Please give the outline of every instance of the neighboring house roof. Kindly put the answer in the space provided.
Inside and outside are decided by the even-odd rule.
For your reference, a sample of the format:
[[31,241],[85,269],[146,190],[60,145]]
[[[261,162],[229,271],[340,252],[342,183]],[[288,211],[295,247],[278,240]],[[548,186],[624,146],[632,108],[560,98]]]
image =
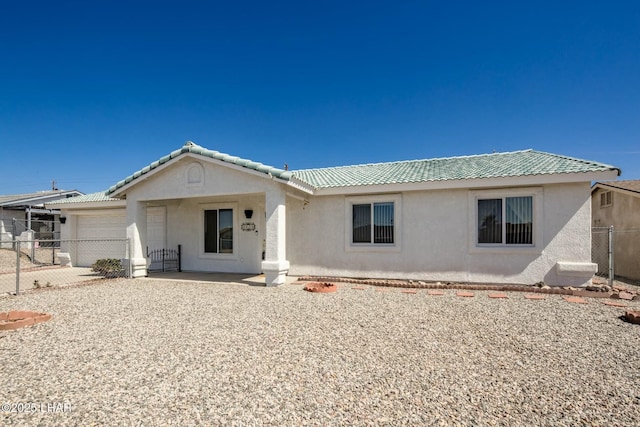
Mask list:
[[491,178],[516,177],[538,175],[615,171],[619,174],[619,169],[606,164],[543,152],[531,150],[468,156],[392,162],[293,171],[293,176],[317,189],[341,187],[460,180]]
[[153,162],[147,166],[115,184],[107,190],[106,194],[111,194],[140,177],[163,165],[171,160],[188,153],[196,154],[213,159],[218,160],[255,171],[287,181],[291,176],[291,172],[276,168],[260,163],[201,147],[190,141],[187,141],[182,148],[171,153]]
[[19,207],[40,205],[46,202],[58,199],[72,198],[84,194],[76,190],[50,190],[44,191],[12,195],[4,195],[0,196],[0,207]]
[[614,190],[620,190],[627,193],[630,193],[636,196],[640,197],[640,180],[621,180],[617,181],[609,181],[597,182],[592,188],[592,193],[596,188],[600,188]]

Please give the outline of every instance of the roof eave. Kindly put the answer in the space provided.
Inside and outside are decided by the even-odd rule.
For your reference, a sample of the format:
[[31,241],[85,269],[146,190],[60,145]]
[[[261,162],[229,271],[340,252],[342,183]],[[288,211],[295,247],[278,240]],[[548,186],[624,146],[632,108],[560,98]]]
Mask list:
[[311,195],[315,194],[316,188],[294,176],[292,176],[286,184],[290,186]]
[[122,199],[113,199],[115,200],[93,201],[72,203],[58,204],[51,207],[52,209],[56,209],[61,211],[76,210],[94,209],[115,208],[121,208],[126,207],[126,200]]
[[[53,197],[64,196],[76,193],[83,196],[83,193],[79,191],[75,190],[68,190],[66,191],[62,191],[54,193],[43,195],[33,197],[33,196],[25,198],[17,199],[0,203],[0,207],[4,207],[19,206],[23,205],[28,204],[33,201],[36,201],[40,199],[45,199]],[[43,203],[42,201],[38,203]]]
[[594,181],[615,178],[617,171],[609,170],[607,171],[545,174],[509,177],[483,178],[430,181],[384,184],[318,188],[314,194],[318,196],[352,194],[368,194],[393,192],[439,190],[456,189],[472,189],[498,187],[512,187],[570,183],[590,183]]

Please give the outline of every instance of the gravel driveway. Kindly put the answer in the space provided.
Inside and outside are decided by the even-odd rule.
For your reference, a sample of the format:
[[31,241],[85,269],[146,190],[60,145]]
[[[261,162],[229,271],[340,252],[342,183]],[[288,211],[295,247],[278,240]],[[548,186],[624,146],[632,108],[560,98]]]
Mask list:
[[618,319],[624,310],[603,305],[601,300],[589,299],[587,305],[571,304],[554,295],[542,301],[525,300],[522,293],[509,293],[507,300],[488,299],[486,292],[476,292],[473,298],[459,298],[450,290],[443,296],[428,296],[426,290],[410,295],[396,288],[383,293],[371,286],[359,291],[346,284],[334,294],[310,294],[297,284],[273,288],[231,284],[180,283],[149,280],[117,280],[81,287],[40,291],[18,297],[0,298],[0,311],[27,309],[53,313],[52,321],[16,331],[0,333],[0,403],[34,403],[32,413],[1,413],[2,425],[179,425],[450,425],[640,425],[640,327]]

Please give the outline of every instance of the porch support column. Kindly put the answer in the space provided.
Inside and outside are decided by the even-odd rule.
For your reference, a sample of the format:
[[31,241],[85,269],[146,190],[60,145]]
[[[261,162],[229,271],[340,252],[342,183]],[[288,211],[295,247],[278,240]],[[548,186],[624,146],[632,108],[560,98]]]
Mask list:
[[127,205],[126,209],[127,213],[127,237],[129,240],[130,250],[129,259],[130,257],[131,273],[133,278],[147,276],[146,244],[147,240],[146,232],[147,228],[147,210],[146,203],[127,199]]
[[289,269],[289,263],[286,259],[286,194],[282,189],[279,188],[266,192],[266,238],[265,259],[262,263],[262,269],[265,275],[266,283],[267,286],[277,286],[285,283],[286,275]]

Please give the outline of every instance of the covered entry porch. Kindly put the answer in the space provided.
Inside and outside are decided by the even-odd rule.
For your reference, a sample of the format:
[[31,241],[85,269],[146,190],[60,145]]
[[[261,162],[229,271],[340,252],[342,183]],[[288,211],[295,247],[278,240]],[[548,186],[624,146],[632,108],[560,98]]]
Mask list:
[[277,285],[285,283],[289,264],[286,258],[286,193],[282,191],[269,191],[262,193],[233,194],[160,200],[134,200],[127,196],[126,216],[127,220],[127,237],[131,239],[132,253],[132,277],[158,276],[159,272],[149,271],[152,251],[173,250],[180,247],[180,265],[182,273],[195,275],[216,273],[221,274],[243,275],[261,280],[262,284]]

